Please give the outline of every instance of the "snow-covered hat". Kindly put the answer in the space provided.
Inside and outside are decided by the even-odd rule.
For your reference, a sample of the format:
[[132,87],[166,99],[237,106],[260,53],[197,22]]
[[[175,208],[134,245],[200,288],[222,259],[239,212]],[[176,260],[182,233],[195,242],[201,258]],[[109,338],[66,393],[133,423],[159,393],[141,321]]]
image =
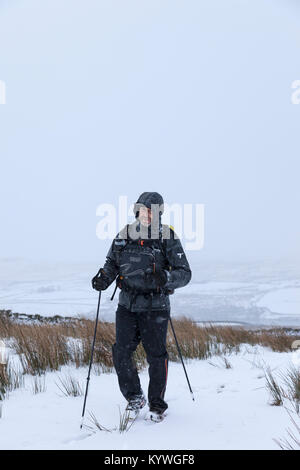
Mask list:
[[137,201],[134,205],[133,211],[136,218],[138,215],[139,209],[143,206],[152,209],[151,205],[156,205],[159,209],[159,214],[161,215],[164,211],[164,202],[163,198],[159,193],[155,192],[143,192],[139,197]]

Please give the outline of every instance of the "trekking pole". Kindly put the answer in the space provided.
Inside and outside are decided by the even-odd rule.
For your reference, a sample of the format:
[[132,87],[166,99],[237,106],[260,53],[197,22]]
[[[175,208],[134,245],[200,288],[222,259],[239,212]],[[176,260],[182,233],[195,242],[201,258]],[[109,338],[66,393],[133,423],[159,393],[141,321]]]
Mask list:
[[169,318],[171,326],[175,340],[178,351],[182,364],[185,374],[189,388],[192,398],[193,401],[196,401],[195,400],[191,386],[189,380],[186,370],[181,352],[177,339],[176,335],[171,318],[171,316],[169,316]]
[[93,361],[94,350],[96,337],[98,321],[100,305],[101,295],[101,291],[99,291],[98,303],[96,319],[95,326],[93,341],[92,345],[90,362],[89,367],[87,379],[85,394],[83,408],[80,429],[82,429],[84,420],[85,410],[89,384],[90,378],[91,369]]

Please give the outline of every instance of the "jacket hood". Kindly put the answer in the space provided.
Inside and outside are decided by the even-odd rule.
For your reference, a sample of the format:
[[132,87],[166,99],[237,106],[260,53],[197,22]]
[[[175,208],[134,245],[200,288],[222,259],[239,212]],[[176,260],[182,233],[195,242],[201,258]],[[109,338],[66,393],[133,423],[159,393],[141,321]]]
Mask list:
[[163,198],[159,193],[155,192],[145,192],[140,195],[138,199],[134,205],[133,211],[136,218],[138,215],[138,213],[141,206],[144,206],[150,209],[151,209],[151,205],[156,205],[159,210],[159,212],[160,216],[164,211],[164,202]]

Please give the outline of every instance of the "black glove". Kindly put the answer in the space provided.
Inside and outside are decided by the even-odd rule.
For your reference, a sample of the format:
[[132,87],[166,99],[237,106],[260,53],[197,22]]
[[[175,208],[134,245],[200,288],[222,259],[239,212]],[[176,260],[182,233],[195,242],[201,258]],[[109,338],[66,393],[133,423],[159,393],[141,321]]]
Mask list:
[[93,277],[92,282],[92,288],[98,291],[106,290],[107,289],[109,285],[109,281],[103,270],[104,269],[100,269],[98,273]]
[[168,278],[167,271],[160,269],[162,270],[157,270],[151,273],[149,277],[154,281],[156,287],[160,287],[161,288],[165,286],[168,280]]

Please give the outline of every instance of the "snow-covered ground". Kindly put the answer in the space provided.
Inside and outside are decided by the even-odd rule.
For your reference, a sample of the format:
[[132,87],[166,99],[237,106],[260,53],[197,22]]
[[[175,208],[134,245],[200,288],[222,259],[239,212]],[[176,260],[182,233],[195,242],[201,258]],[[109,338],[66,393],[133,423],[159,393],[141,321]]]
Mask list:
[[[83,397],[64,397],[57,385],[59,378],[69,373],[78,378],[84,389],[87,370],[63,367],[59,373],[46,373],[46,391],[35,395],[32,391],[34,377],[26,376],[24,387],[11,393],[3,403],[0,421],[0,449],[232,449],[278,449],[274,439],[285,437],[291,421],[284,407],[270,406],[268,393],[265,387],[264,371],[269,365],[276,374],[292,365],[293,353],[276,353],[261,347],[252,347],[245,345],[241,353],[227,356],[233,368],[226,369],[220,357],[214,357],[209,360],[193,360],[186,364],[196,401],[192,402],[181,364],[170,363],[166,399],[169,405],[168,416],[162,423],[154,424],[143,419],[144,410],[128,432],[119,433],[119,409],[124,410],[126,402],[120,393],[115,372],[92,376],[89,392],[86,423],[92,426],[88,419],[89,411],[93,413],[101,424],[111,431],[92,432],[88,435],[79,429]],[[210,321],[266,325],[299,326],[300,314],[300,276],[296,267],[253,264],[220,265],[207,263],[193,264],[193,281],[183,289],[179,289],[171,299],[173,316],[187,315],[200,322]],[[90,279],[99,267],[94,264],[46,264],[34,265],[21,260],[2,260],[0,262],[0,309],[10,309],[14,312],[30,314],[94,317],[98,294],[91,289]],[[102,296],[101,319],[113,322],[118,298],[110,302],[113,285]],[[140,375],[143,388],[147,393],[148,373],[145,369]]]
[[[271,263],[227,264],[192,262],[193,275],[192,282],[183,289],[178,289],[171,299],[173,316],[188,316],[200,321],[237,322],[255,324],[294,326],[300,325],[300,269],[292,265]],[[10,309],[14,312],[30,314],[73,316],[77,315],[94,316],[97,299],[97,293],[91,289],[90,279],[99,267],[95,264],[34,264],[19,260],[1,259],[0,264],[0,309]],[[102,296],[101,311],[102,318],[108,321],[113,321],[116,308],[118,293],[113,302],[109,301],[114,288],[113,284]]]
[[[115,373],[106,373],[99,376],[93,375],[91,380],[86,415],[92,412],[101,424],[112,432],[98,431],[87,436],[86,432],[79,429],[83,397],[65,397],[56,385],[59,377],[64,376],[69,372],[80,380],[84,387],[87,370],[64,367],[59,373],[46,373],[46,391],[35,395],[31,391],[33,377],[26,376],[25,389],[20,389],[11,393],[8,399],[4,401],[0,426],[0,449],[119,449],[123,450],[136,449],[279,449],[273,439],[286,437],[286,428],[290,426],[289,417],[284,407],[270,406],[268,393],[266,389],[263,369],[270,365],[275,375],[291,365],[292,353],[276,353],[261,347],[252,347],[244,345],[241,353],[227,356],[232,368],[226,370],[220,357],[214,357],[208,360],[194,360],[187,363],[187,368],[195,398],[195,403],[191,399],[181,364],[175,363],[170,364],[166,399],[169,405],[167,418],[161,423],[156,424],[143,420],[145,409],[127,432],[121,434],[118,429],[119,421],[119,409],[124,410],[125,402],[119,390]],[[147,369],[140,374],[143,390],[147,391],[148,378]],[[86,424],[92,424],[86,418]]]

